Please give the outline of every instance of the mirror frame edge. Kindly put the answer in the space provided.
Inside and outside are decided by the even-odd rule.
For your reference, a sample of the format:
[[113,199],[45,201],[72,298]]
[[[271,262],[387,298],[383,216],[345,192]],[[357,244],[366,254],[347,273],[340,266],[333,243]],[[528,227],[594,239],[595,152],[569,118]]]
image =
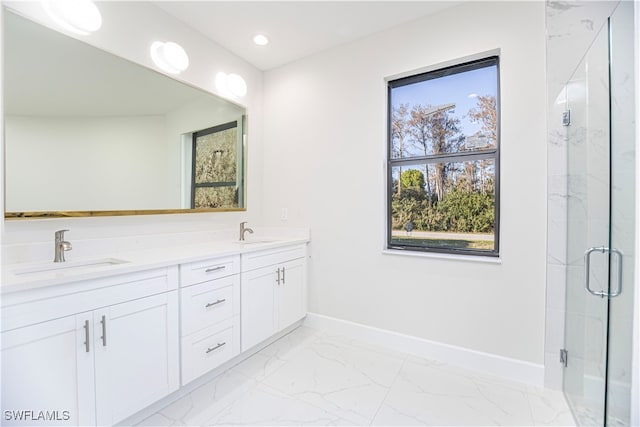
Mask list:
[[247,207],[243,208],[215,208],[185,209],[149,210],[119,210],[97,211],[41,211],[19,212],[5,212],[4,215],[5,220],[37,219],[58,218],[95,217],[123,216],[144,215],[171,214],[209,213],[222,212],[242,212],[247,211]]

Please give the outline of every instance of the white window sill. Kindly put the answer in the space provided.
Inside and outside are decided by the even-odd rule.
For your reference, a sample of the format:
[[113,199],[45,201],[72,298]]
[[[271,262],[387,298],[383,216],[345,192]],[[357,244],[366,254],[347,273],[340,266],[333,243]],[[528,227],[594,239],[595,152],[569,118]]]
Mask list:
[[494,264],[501,264],[501,258],[497,257],[466,255],[446,254],[442,253],[426,252],[404,250],[384,249],[381,253],[388,255],[394,255],[426,258],[447,260]]

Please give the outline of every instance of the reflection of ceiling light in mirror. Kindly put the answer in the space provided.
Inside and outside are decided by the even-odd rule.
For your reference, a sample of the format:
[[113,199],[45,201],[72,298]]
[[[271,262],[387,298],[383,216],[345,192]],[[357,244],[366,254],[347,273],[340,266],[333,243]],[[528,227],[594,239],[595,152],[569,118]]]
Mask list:
[[65,29],[78,34],[87,35],[98,30],[102,24],[102,18],[99,10],[92,0],[44,0],[42,4],[48,16],[57,24]]
[[253,41],[256,45],[263,46],[267,45],[269,42],[269,40],[267,36],[263,34],[258,34],[253,37]]
[[242,77],[237,74],[227,74],[223,72],[218,72],[216,76],[215,84],[218,91],[222,94],[226,96],[241,97],[245,96],[247,92],[247,85],[245,81]]
[[151,56],[155,64],[161,69],[171,74],[179,74],[187,69],[189,65],[189,59],[187,53],[179,44],[172,42],[161,42],[157,41],[152,44],[150,50]]

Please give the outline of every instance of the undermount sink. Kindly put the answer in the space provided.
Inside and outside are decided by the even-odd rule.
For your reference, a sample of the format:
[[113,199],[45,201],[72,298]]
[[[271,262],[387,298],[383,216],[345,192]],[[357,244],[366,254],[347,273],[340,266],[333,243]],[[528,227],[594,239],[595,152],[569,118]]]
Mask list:
[[86,269],[110,266],[128,263],[129,261],[113,258],[102,258],[100,259],[95,259],[74,261],[70,261],[58,263],[51,262],[36,264],[13,270],[13,273],[18,276],[51,272],[63,272],[73,270]]

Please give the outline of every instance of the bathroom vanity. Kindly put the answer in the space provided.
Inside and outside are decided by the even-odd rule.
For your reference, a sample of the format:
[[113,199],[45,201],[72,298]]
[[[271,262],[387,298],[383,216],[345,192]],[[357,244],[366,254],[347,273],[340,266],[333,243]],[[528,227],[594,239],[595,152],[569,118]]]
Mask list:
[[[112,425],[122,422],[151,405],[163,405],[258,350],[297,325],[306,314],[308,231],[258,236],[241,224],[239,241],[235,232],[211,231],[212,218],[129,221],[61,221],[72,229],[66,237],[61,229],[55,235],[55,255],[51,251],[55,231],[34,222],[18,227],[22,219],[97,217],[246,211],[247,196],[248,108],[255,102],[251,96],[242,101],[214,95],[208,82],[173,78],[149,68],[145,58],[121,58],[78,37],[69,37],[28,4],[14,1],[10,7],[3,6],[3,44],[5,91],[3,95],[6,158],[4,199],[5,219],[14,221],[3,233],[1,299],[2,425]],[[233,57],[204,39],[190,44],[202,70]],[[163,33],[182,28],[166,24],[166,14],[151,5],[135,5],[139,14],[160,17],[157,28]],[[99,6],[121,19],[132,14],[115,2]],[[255,82],[262,81],[261,72],[247,66],[237,70]],[[140,42],[117,31],[114,35],[128,48]],[[129,229],[141,227],[141,235],[128,236]],[[154,33],[151,18],[143,32]],[[46,229],[46,243],[39,234]]]
[[[2,280],[2,365],[3,425],[24,425],[36,422],[57,425],[113,425],[164,398],[223,364],[261,349],[260,344],[299,321],[306,315],[307,239],[282,239],[278,240],[228,241],[190,244],[122,253],[116,258],[101,258],[55,263],[4,265]],[[26,416],[26,422],[16,420]]]

